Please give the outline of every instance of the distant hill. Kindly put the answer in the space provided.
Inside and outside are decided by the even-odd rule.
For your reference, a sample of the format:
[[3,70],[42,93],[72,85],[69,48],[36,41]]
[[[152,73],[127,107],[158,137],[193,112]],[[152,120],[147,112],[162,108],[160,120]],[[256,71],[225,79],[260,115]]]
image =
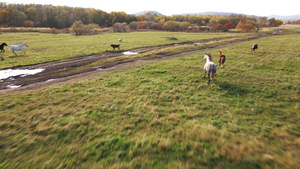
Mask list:
[[190,13],[180,14],[183,15],[188,15],[186,14],[193,15],[223,15],[227,16],[242,15],[249,16],[257,18],[259,17],[255,15],[238,14],[238,13],[223,12],[202,12],[200,13]]
[[[254,15],[250,15],[234,13],[226,12],[201,12],[199,13],[190,13],[176,14],[173,15],[224,15],[226,16],[243,15],[254,17],[257,18],[260,16]],[[286,16],[274,15],[266,16],[269,20],[269,18],[273,18],[283,20],[296,20],[300,19],[300,14],[296,15]],[[135,15],[140,15],[150,13],[148,14],[153,14],[162,15],[162,13],[155,11],[143,11],[138,13],[132,14]]]
[[161,15],[162,15],[162,14],[156,11],[144,11],[140,12],[137,13],[133,14],[131,14],[136,16],[139,15],[148,14],[155,15],[153,14]]
[[274,18],[282,20],[299,20],[300,18],[300,14],[296,15],[285,16],[273,15],[267,17],[269,18]]
[[[224,15],[228,16],[235,15],[244,15],[246,14],[241,14],[226,12],[203,12],[199,13],[190,13],[176,14],[173,15]],[[155,11],[141,11],[143,12],[139,12],[132,15],[137,15],[135,16],[139,15],[148,14],[146,13],[153,14],[162,15],[162,13]],[[246,16],[250,16],[258,18],[258,16],[252,15],[248,15]]]
[[199,13],[190,13],[178,14],[181,15],[224,15],[228,16],[233,15],[239,15],[236,13],[222,12],[203,12]]

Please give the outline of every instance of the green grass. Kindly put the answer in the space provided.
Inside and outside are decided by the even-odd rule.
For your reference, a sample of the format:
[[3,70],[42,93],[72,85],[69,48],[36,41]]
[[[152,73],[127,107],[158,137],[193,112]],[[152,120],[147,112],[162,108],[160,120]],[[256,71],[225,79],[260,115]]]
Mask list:
[[[225,69],[218,69],[216,79],[211,82],[210,86],[206,86],[207,79],[202,79],[204,62],[202,52],[190,56],[164,61],[138,65],[116,72],[101,75],[71,84],[4,96],[0,97],[0,168],[297,168],[300,159],[299,96],[300,80],[299,73],[300,51],[299,34],[293,34],[268,37],[226,48],[221,49],[226,56]],[[254,43],[259,43],[259,50],[254,53],[250,52],[249,46]],[[205,51],[211,52],[216,64],[218,56],[218,50]]]
[[[6,52],[0,56],[4,58],[4,61],[0,61],[0,69],[21,66],[50,62],[65,60],[75,58],[84,57],[96,54],[102,54],[106,50],[113,50],[110,46],[112,44],[121,44],[121,50],[125,51],[139,48],[162,45],[204,40],[205,39],[210,39],[226,37],[240,36],[242,34],[226,33],[188,33],[166,32],[133,32],[129,33],[119,33],[101,34],[90,36],[74,36],[70,34],[54,34],[32,33],[1,33],[1,43],[5,42],[9,45],[16,45],[25,42],[30,46],[24,48],[27,54],[23,55],[15,56],[9,49],[8,47],[5,47]],[[175,37],[179,40],[172,40],[168,37]],[[122,43],[118,42],[120,38],[124,39]],[[21,52],[17,51],[17,55]]]

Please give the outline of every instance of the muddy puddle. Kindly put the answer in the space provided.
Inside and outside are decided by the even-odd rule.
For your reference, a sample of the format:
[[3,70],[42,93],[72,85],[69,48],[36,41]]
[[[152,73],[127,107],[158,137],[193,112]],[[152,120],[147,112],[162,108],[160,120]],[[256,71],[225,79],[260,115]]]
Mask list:
[[[34,75],[42,72],[46,69],[8,69],[4,70],[0,70],[0,82],[2,82],[7,79],[11,80],[9,81],[14,81],[15,79],[15,77],[22,77],[20,78],[27,76]],[[21,87],[21,85],[16,85],[12,83],[11,83],[6,86],[7,87],[12,89]]]
[[18,76],[23,77],[30,75],[34,75],[38,73],[40,73],[46,69],[31,69],[33,70],[27,69],[14,69],[16,70],[10,69],[6,69],[8,70],[0,70],[0,80],[1,80],[14,77]]

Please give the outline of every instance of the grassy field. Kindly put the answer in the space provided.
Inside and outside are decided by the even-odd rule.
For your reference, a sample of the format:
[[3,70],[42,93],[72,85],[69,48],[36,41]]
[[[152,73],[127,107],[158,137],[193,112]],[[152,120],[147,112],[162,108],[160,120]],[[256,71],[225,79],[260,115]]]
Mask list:
[[[228,33],[188,33],[166,32],[134,32],[130,33],[101,34],[90,36],[74,36],[70,34],[55,34],[33,33],[1,33],[1,43],[5,42],[9,45],[16,45],[25,42],[30,46],[24,48],[27,54],[23,55],[15,56],[9,49],[8,47],[5,47],[6,52],[0,55],[4,60],[0,62],[0,69],[49,62],[65,60],[97,54],[102,54],[106,50],[112,50],[111,44],[121,44],[121,50],[125,51],[145,47],[187,42],[191,42],[209,39],[238,36],[244,35],[246,34]],[[118,42],[120,38],[124,39],[122,43]],[[178,39],[179,40],[172,40],[172,36]],[[16,54],[20,53],[18,50]]]
[[[0,99],[0,168],[297,168],[300,163],[299,91],[300,87],[300,34],[289,34],[272,36],[222,49],[227,58],[224,69],[218,69],[216,78],[210,86],[206,86],[207,79],[203,79],[204,52],[188,56],[165,61],[149,63],[142,63],[120,71],[106,74],[58,87],[49,87],[44,89],[3,96]],[[249,46],[254,43],[259,43],[259,50],[255,53],[250,52]],[[113,34],[111,39],[118,39],[120,35],[125,36],[136,35],[140,37],[141,33],[132,34]],[[218,50],[210,50],[213,56],[215,64],[217,62]],[[169,43],[158,40],[145,45]],[[89,37],[72,37],[68,35],[56,35],[83,39]],[[178,35],[168,35],[182,39]],[[209,38],[213,35],[221,36],[217,34],[208,34]],[[99,35],[95,38],[109,35]],[[138,41],[135,47],[140,47]]]

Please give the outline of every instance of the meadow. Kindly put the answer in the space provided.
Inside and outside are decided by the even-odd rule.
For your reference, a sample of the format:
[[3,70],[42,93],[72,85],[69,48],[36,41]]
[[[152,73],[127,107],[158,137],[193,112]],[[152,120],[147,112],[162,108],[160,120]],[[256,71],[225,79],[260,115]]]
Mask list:
[[[228,33],[198,33],[164,32],[132,32],[130,33],[107,33],[90,36],[74,36],[71,34],[56,34],[34,33],[2,33],[0,41],[1,43],[5,42],[9,45],[17,45],[26,42],[29,47],[25,47],[26,54],[24,56],[23,54],[16,56],[10,51],[8,47],[5,47],[6,52],[0,56],[4,58],[1,62],[0,69],[16,67],[51,62],[60,61],[84,57],[92,55],[101,54],[105,53],[106,50],[114,50],[109,46],[112,44],[121,44],[121,51],[126,51],[141,48],[149,47],[172,44],[199,41],[209,39],[232,37],[239,36],[248,34]],[[123,39],[122,44],[117,40],[121,38]],[[178,40],[171,40],[175,37]],[[21,53],[17,50],[17,54]]]
[[[210,86],[206,86],[207,79],[203,79],[204,52],[168,60],[139,63],[118,71],[103,74],[75,82],[59,86],[1,96],[0,101],[0,168],[297,168],[300,163],[299,91],[300,87],[300,33],[266,37],[220,49],[212,49],[205,51],[212,53],[215,64],[220,50],[226,55],[225,69],[218,69],[216,78],[211,82]],[[125,50],[155,44],[159,45],[169,43],[158,38],[156,42],[126,46],[125,37]],[[130,33],[128,34],[111,34],[109,39],[116,39],[127,36],[139,35],[145,33]],[[229,36],[225,34],[200,34],[196,39]],[[249,46],[254,43],[259,43],[259,50],[252,54]],[[100,35],[93,37],[73,37],[66,35],[58,35],[77,39],[93,38],[98,39]],[[171,36],[178,38],[182,33],[170,33]],[[185,41],[190,41],[195,36],[189,36]],[[76,53],[72,57],[84,56]],[[96,53],[105,49],[95,49]],[[86,44],[91,42],[79,41]]]

